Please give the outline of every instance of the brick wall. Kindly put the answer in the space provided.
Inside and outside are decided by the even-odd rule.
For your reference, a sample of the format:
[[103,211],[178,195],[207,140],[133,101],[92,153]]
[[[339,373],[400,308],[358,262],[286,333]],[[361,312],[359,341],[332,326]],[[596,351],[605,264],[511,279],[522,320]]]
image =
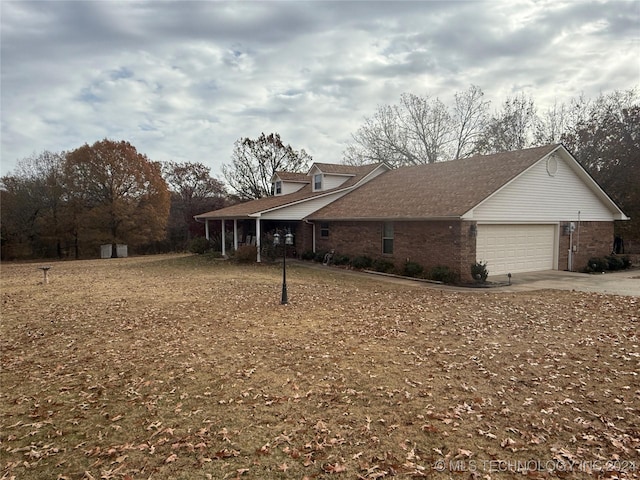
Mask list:
[[394,222],[394,250],[392,255],[382,254],[382,244],[383,222],[329,222],[329,237],[323,239],[320,235],[320,224],[316,222],[316,251],[327,251],[333,249],[339,254],[354,256],[365,255],[375,259],[380,258],[392,261],[400,270],[407,260],[418,263],[428,270],[436,266],[446,266],[459,273],[463,281],[470,281],[470,266],[475,260],[475,238],[470,233],[471,222],[449,221],[400,221]]
[[[573,271],[582,271],[586,266],[590,257],[602,257],[611,254],[614,237],[614,227],[613,222],[583,222],[576,222],[576,230],[572,233],[573,244],[578,249],[573,254]],[[564,226],[570,222],[561,222],[560,231],[558,265],[559,270],[568,270],[568,255],[570,236],[564,234]]]
[[295,233],[295,239],[296,251],[299,257],[302,253],[313,250],[313,225],[309,224],[305,222],[301,222],[296,226]]

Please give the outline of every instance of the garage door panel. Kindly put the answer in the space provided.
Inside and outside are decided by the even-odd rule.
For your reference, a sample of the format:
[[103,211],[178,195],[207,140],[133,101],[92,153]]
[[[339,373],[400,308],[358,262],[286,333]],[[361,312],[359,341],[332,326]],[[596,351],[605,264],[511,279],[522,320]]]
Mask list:
[[477,261],[486,261],[490,275],[552,269],[554,267],[555,231],[555,225],[478,225],[476,243]]

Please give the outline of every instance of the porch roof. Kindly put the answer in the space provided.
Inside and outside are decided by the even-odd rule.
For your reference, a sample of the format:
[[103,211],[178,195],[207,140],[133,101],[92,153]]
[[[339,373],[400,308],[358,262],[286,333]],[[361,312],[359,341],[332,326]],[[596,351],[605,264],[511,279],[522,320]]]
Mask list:
[[327,190],[314,192],[311,184],[306,184],[299,190],[290,194],[266,197],[237,204],[221,209],[208,212],[194,216],[195,220],[230,219],[243,219],[259,217],[264,212],[287,207],[296,203],[304,202],[347,189],[353,188],[355,186],[368,175],[384,164],[379,163],[360,166],[338,166],[346,173],[347,169],[353,175],[341,185],[335,188]]

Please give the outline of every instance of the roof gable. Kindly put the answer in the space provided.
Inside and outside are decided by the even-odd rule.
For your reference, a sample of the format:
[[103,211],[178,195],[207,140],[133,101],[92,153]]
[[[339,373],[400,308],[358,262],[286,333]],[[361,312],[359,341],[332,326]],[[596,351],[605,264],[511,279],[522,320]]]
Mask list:
[[507,183],[464,214],[462,218],[480,221],[533,221],[542,222],[572,219],[590,221],[600,221],[623,220],[627,218],[624,214],[584,169],[563,146],[559,145],[556,149],[540,159],[511,181]]
[[547,146],[483,156],[476,156],[458,160],[396,169],[383,174],[342,198],[311,215],[310,219],[414,219],[459,217],[531,166],[543,157],[556,149],[558,145]]

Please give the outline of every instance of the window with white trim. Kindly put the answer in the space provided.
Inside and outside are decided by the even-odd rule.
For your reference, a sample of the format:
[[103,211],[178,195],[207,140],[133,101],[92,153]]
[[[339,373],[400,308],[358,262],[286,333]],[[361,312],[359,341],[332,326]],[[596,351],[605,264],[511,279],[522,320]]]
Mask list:
[[329,237],[329,223],[321,223],[320,226],[320,237],[325,238]]
[[322,190],[322,174],[315,174],[313,178],[314,178],[314,191],[317,191]]
[[276,181],[275,184],[275,194],[278,195],[282,193],[282,181]]
[[394,232],[394,226],[393,222],[385,222],[383,226],[382,245],[382,254],[393,254]]

